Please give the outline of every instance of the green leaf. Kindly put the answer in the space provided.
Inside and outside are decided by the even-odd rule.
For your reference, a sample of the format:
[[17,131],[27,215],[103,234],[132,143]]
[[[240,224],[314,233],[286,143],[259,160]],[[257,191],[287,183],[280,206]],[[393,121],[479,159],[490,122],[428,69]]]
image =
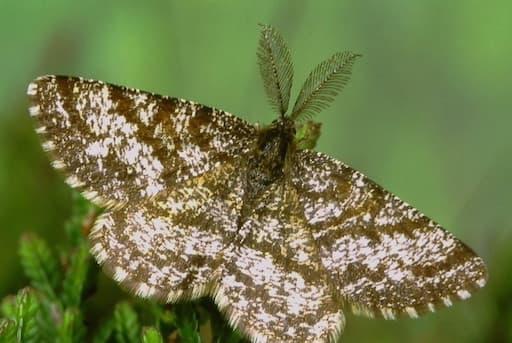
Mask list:
[[240,333],[236,330],[234,330],[223,321],[223,323],[216,328],[215,333],[215,338],[216,336],[215,342],[218,343],[243,343],[247,342]]
[[138,304],[139,321],[142,323],[148,323],[159,331],[161,331],[163,327],[175,327],[175,314],[167,308],[161,304],[160,304],[155,301],[143,301]]
[[157,329],[153,327],[148,327],[143,329],[142,339],[143,343],[163,343],[163,339],[161,335]]
[[80,303],[90,264],[90,256],[87,244],[85,242],[80,245],[71,257],[69,266],[64,279],[62,289],[62,300],[64,307],[77,307]]
[[207,310],[210,316],[210,323],[213,336],[213,342],[218,343],[238,343],[247,342],[238,331],[233,330],[233,328],[229,326],[225,319],[218,310],[215,304],[208,300],[202,302],[203,307]]
[[96,217],[97,209],[78,192],[75,189],[72,193],[72,203],[73,203],[71,216],[65,225],[65,230],[68,236],[72,246],[77,246],[86,241],[88,232],[84,232],[91,227],[93,223],[87,223],[88,219],[92,222]]
[[85,331],[85,327],[83,326],[82,317],[80,314],[79,310],[75,308],[76,309],[66,309],[63,315],[63,317],[57,331],[57,336],[55,340],[58,343],[76,343],[84,341]]
[[196,312],[192,304],[175,304],[173,307],[174,311],[176,314],[176,319],[175,324],[178,330],[180,336],[183,343],[200,343],[201,341],[199,330],[199,325]]
[[18,341],[26,343],[39,342],[38,323],[39,303],[33,291],[29,289],[22,289],[18,294],[16,298],[16,315],[15,319],[16,325],[16,336]]
[[16,323],[14,320],[6,319],[1,319],[0,322],[0,343],[12,343],[16,342]]
[[108,342],[113,333],[114,329],[114,321],[112,317],[101,324],[92,341],[94,343],[104,343]]
[[56,302],[49,301],[48,298],[43,297],[39,300],[41,301],[39,320],[38,322],[39,326],[39,335],[40,340],[46,342],[50,342],[54,341],[57,336],[57,330],[56,321],[60,321],[62,317],[62,307],[60,303]]
[[361,55],[350,52],[343,52],[341,53],[336,53],[328,59],[319,64],[310,74],[303,85],[296,102],[292,111],[291,118],[295,120],[305,118],[310,118],[315,114],[328,107],[335,97],[343,88],[350,79],[351,71],[354,63]]
[[283,39],[277,30],[268,25],[261,25],[261,32],[257,54],[260,73],[264,83],[264,87],[269,101],[272,107],[282,115],[286,113],[288,107],[293,78],[293,67],[290,52]]
[[239,343],[246,342],[242,336],[236,331],[231,330],[227,330],[217,339],[216,343]]
[[159,322],[162,322],[163,324],[170,325],[174,325],[176,322],[176,316],[174,312],[164,308],[161,311],[159,314]]
[[26,275],[30,280],[33,287],[38,290],[51,299],[56,299],[56,289],[61,278],[58,261],[44,241],[35,235],[31,234],[22,237],[20,244],[19,252],[22,266]]
[[140,333],[141,331],[136,312],[134,310],[130,304],[124,302],[118,304],[114,312],[114,318],[115,336],[118,343],[136,343],[140,341]]
[[1,312],[3,316],[11,319],[15,318],[16,314],[16,297],[12,295],[9,295],[4,298],[0,306]]
[[212,338],[212,342],[219,343],[234,343],[249,342],[244,339],[240,333],[229,326],[224,316],[219,312],[217,307],[212,301],[208,299],[204,299],[201,303],[201,307],[207,312],[209,316],[208,320],[210,325],[213,336]]

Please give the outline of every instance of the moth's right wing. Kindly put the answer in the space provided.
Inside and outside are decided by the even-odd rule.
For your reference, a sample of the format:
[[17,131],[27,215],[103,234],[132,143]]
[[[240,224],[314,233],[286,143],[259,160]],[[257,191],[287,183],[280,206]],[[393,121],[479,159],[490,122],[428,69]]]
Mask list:
[[305,150],[297,153],[292,179],[303,207],[304,214],[317,243],[323,264],[339,294],[349,302],[356,313],[393,319],[398,315],[405,314],[413,317],[441,306],[450,306],[455,299],[467,299],[475,289],[485,286],[487,275],[485,264],[471,249],[437,224],[360,173],[340,162],[321,153]]
[[43,140],[43,147],[53,158],[52,165],[66,174],[68,184],[83,191],[84,196],[101,206],[118,207],[130,202],[140,202],[180,183],[209,171],[249,151],[255,136],[255,127],[228,113],[180,99],[165,97],[150,93],[82,78],[55,76],[45,76],[32,81],[27,90],[31,104],[30,113],[37,121],[37,131]]

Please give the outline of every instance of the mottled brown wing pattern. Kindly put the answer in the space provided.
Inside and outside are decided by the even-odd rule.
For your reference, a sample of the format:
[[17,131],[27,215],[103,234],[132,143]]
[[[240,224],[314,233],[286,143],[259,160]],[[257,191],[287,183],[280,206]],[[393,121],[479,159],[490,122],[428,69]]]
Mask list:
[[339,294],[351,304],[354,311],[371,317],[376,316],[392,319],[404,313],[414,318],[427,311],[433,311],[439,306],[451,306],[452,300],[468,298],[475,289],[485,286],[487,275],[484,263],[473,251],[437,224],[357,171],[321,153],[304,150],[297,154],[292,178],[294,186],[300,196],[303,212],[318,246],[322,262]]
[[[45,76],[29,84],[30,113],[37,121],[37,131],[44,141],[43,146],[53,157],[53,166],[67,174],[67,183],[80,189],[87,198],[108,209],[97,221],[90,235],[92,252],[108,273],[126,288],[140,296],[168,302],[211,295],[234,327],[240,328],[253,342],[335,342],[344,327],[343,302],[349,302],[355,312],[390,319],[402,314],[413,317],[470,296],[472,292],[486,283],[487,274],[483,261],[461,242],[434,222],[358,172],[324,154],[302,150],[285,157],[283,174],[256,185],[248,166],[261,146],[257,128],[225,112],[183,100],[80,78]],[[253,164],[253,174],[272,175],[262,166]]]
[[281,182],[271,185],[257,201],[252,213],[244,219],[240,231],[239,241],[234,243],[234,247],[224,257],[223,270],[220,284],[216,292],[215,299],[221,309],[227,313],[232,325],[239,328],[249,336],[253,342],[334,342],[343,329],[344,319],[340,302],[334,297],[307,224],[304,219],[297,195],[292,187]]
[[43,139],[43,148],[51,153],[54,167],[64,171],[67,183],[80,189],[87,198],[102,206],[114,207],[152,197],[166,189],[213,169],[237,156],[243,155],[250,149],[256,130],[253,126],[225,112],[176,98],[171,98],[101,82],[72,77],[46,76],[37,79],[30,84],[27,91],[31,102],[30,113],[37,121],[37,131]]
[[139,296],[170,302],[207,295],[217,282],[224,249],[230,248],[230,237],[237,232],[237,224],[244,191],[243,184],[241,158],[236,158],[233,163],[225,164],[201,175],[184,181],[180,187],[170,189],[140,203],[130,203],[120,209],[109,210],[100,217],[90,235],[92,251],[98,261],[111,276],[129,290]]

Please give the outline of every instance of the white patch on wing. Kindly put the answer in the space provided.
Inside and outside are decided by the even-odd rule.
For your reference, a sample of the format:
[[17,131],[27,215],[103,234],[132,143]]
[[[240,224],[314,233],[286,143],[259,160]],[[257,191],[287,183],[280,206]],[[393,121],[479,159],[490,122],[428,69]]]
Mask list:
[[37,84],[35,83],[30,83],[27,89],[27,94],[31,96],[33,96],[37,94]]
[[38,105],[34,105],[30,107],[29,106],[29,111],[30,115],[34,117],[35,116],[39,115],[40,113],[40,106]]
[[51,141],[45,141],[47,142],[43,142],[42,145],[43,149],[48,152],[51,151],[53,151],[55,148],[55,144]]
[[465,300],[470,298],[471,297],[471,293],[470,293],[466,290],[460,290],[457,292],[457,296],[458,295],[460,299]]
[[52,166],[56,169],[62,169],[66,167],[65,163],[63,161],[59,160],[55,160],[51,162]]
[[480,280],[476,280],[478,281],[476,282],[479,287],[484,287],[486,283],[486,279],[478,279]]
[[116,281],[121,282],[125,280],[128,275],[128,273],[126,270],[119,266],[116,266],[114,272],[114,276],[113,276]]
[[110,138],[106,138],[106,139],[94,141],[89,144],[85,149],[86,154],[87,154],[92,157],[105,157],[108,155],[109,151],[109,147],[112,143],[112,139]]
[[36,133],[41,134],[45,133],[46,132],[46,128],[45,126],[41,126],[41,127],[36,128]]
[[408,315],[412,318],[417,318],[419,317],[417,311],[412,307],[406,307],[405,309]]
[[147,104],[147,108],[141,107],[143,108],[139,108],[138,112],[141,122],[147,126],[149,126],[152,122],[154,116],[156,112],[156,106],[157,106],[155,102],[150,102],[152,103]]
[[324,199],[319,199],[318,202],[310,203],[309,206],[305,207],[305,215],[307,220],[312,224],[316,224],[340,216],[343,212],[343,205],[336,201],[327,201]]
[[445,306],[448,307],[452,306],[453,303],[452,302],[449,296],[445,296],[447,297],[443,297],[442,300]]
[[189,166],[192,175],[195,176],[200,174],[210,169],[211,168],[208,157],[208,153],[201,150],[197,145],[193,144],[185,144],[181,149],[177,151],[178,156],[182,159],[185,165]]

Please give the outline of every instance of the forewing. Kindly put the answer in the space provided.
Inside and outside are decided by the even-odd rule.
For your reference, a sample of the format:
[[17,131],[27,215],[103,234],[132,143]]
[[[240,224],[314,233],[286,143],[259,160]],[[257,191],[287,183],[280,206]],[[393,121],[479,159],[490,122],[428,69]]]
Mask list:
[[350,302],[355,312],[392,319],[404,313],[414,317],[426,311],[434,311],[437,306],[450,306],[453,299],[467,299],[472,292],[486,283],[486,269],[482,259],[464,244],[431,220],[355,170],[321,153],[305,150],[298,153],[294,166],[293,183],[299,194],[304,213],[319,248],[322,261],[340,295]]
[[290,187],[285,187],[281,184],[274,184],[256,202],[252,214],[243,220],[239,234],[241,241],[236,241],[233,249],[225,258],[221,282],[214,297],[221,310],[227,313],[230,323],[239,328],[254,342],[321,342],[334,341],[343,328],[344,319],[340,304],[335,298],[326,274],[322,266],[310,233],[299,209],[296,195]]
[[218,279],[218,269],[224,249],[228,247],[232,236],[235,232],[243,195],[243,180],[241,171],[245,169],[239,164],[225,164],[200,176],[188,179],[179,187],[160,194],[141,203],[130,203],[122,208],[109,210],[100,217],[90,235],[92,251],[98,261],[111,276],[131,292],[143,297],[147,297],[166,302],[206,295]]
[[44,149],[50,152],[53,158],[53,166],[64,171],[67,183],[84,191],[85,196],[99,205],[113,207],[134,201],[139,202],[191,178],[200,175],[237,156],[242,155],[249,150],[254,136],[255,128],[247,123],[225,112],[180,99],[164,97],[150,93],[91,80],[71,77],[47,76],[36,79],[30,84],[27,91],[31,102],[30,113],[37,120],[37,131],[42,138]]

